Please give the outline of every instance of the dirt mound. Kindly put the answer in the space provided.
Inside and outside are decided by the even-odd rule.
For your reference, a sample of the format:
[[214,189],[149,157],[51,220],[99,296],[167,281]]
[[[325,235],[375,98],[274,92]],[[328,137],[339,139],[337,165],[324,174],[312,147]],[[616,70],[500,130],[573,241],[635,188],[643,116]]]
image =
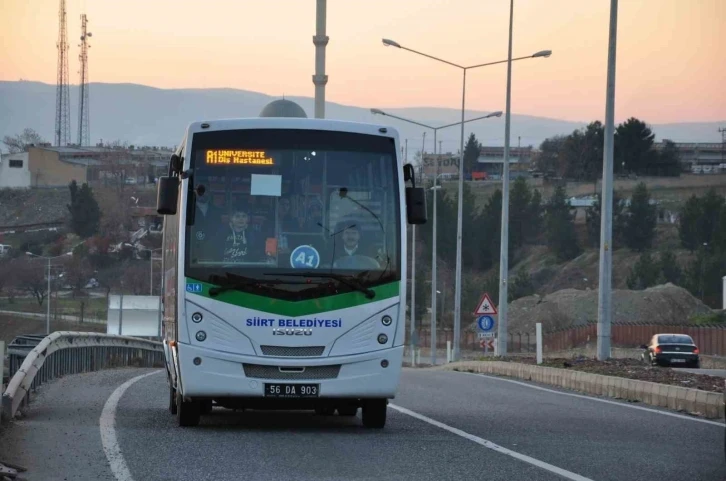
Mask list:
[[[536,323],[541,322],[545,329],[561,328],[582,325],[597,320],[598,298],[598,290],[564,289],[542,297],[535,295],[521,298],[509,304],[509,313],[510,329],[525,332],[534,332]],[[688,321],[691,316],[713,311],[683,288],[668,283],[639,291],[627,290],[613,290],[612,295],[613,322],[644,322],[656,324],[680,324]]]
[[66,206],[70,201],[69,189],[67,187],[54,189],[0,189],[0,203],[3,207],[0,211],[0,226],[7,227],[63,221],[69,213]]

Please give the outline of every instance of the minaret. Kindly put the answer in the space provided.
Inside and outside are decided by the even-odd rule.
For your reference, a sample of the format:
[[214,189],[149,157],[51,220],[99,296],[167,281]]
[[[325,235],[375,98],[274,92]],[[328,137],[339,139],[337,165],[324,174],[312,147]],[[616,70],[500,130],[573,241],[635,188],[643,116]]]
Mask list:
[[314,118],[325,118],[325,86],[329,78],[325,73],[325,51],[329,38],[326,34],[326,0],[317,0],[316,17],[316,34],[313,38],[313,42],[316,50],[315,55],[315,75],[313,75],[313,82],[315,86],[315,107]]

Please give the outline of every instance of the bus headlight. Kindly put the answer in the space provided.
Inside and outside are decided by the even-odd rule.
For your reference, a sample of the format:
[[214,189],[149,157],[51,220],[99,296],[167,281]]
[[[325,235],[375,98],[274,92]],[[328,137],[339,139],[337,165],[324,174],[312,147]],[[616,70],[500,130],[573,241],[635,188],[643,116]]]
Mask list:
[[206,339],[207,336],[205,332],[203,331],[198,331],[195,336],[197,341],[202,342]]
[[388,340],[388,338],[386,334],[379,334],[377,338],[379,344],[386,344]]
[[392,320],[391,316],[387,315],[384,315],[381,320],[383,325],[385,326],[389,326],[392,324]]
[[202,321],[203,319],[202,313],[196,312],[192,314],[191,318],[194,323],[198,323]]

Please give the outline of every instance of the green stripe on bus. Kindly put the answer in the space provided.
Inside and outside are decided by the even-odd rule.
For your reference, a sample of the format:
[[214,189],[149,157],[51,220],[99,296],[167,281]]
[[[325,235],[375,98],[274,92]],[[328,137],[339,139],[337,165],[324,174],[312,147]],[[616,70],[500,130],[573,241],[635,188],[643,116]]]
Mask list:
[[369,299],[361,292],[353,292],[300,301],[287,301],[233,290],[221,293],[215,297],[209,296],[209,289],[214,285],[187,278],[185,284],[201,284],[203,292],[193,292],[198,295],[229,304],[272,314],[295,317],[354,307],[395,297],[400,295],[400,280],[371,288],[376,294],[373,299]]

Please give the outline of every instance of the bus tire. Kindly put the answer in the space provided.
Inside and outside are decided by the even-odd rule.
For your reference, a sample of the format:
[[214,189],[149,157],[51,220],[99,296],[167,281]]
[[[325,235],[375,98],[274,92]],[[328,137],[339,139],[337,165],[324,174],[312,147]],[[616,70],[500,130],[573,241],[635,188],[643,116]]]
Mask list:
[[177,408],[176,391],[170,384],[169,389],[169,408],[168,406],[169,411],[172,415],[176,415],[177,413]]
[[201,414],[202,414],[206,415],[211,413],[213,409],[213,401],[211,400],[206,400],[201,402]]
[[181,395],[177,393],[177,417],[179,426],[186,427],[191,427],[196,426],[199,424],[201,413],[201,405],[199,401],[184,401]]
[[387,411],[387,399],[372,399],[364,402],[362,409],[362,419],[363,425],[367,428],[381,429],[385,426]]

